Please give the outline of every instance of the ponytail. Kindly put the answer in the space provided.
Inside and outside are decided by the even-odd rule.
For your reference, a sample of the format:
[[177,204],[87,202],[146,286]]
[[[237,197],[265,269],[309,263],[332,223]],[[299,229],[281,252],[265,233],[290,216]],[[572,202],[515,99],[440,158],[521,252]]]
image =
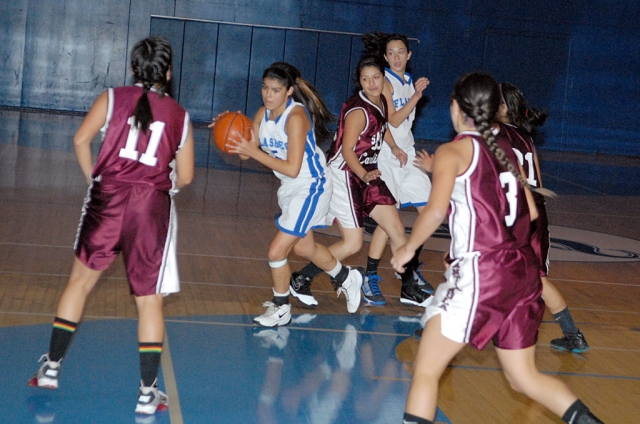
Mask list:
[[546,110],[539,111],[538,109],[528,106],[523,94],[515,85],[505,82],[500,85],[500,92],[502,96],[502,100],[505,104],[507,108],[507,117],[510,123],[530,134],[534,129],[543,125],[548,115]]
[[291,64],[284,62],[275,62],[263,72],[263,79],[268,77],[279,81],[288,89],[293,86],[294,90],[292,96],[295,101],[303,104],[311,116],[315,134],[319,137],[328,137],[331,133],[328,125],[335,120],[335,116],[331,113],[315,87],[309,82],[302,78],[300,71]]

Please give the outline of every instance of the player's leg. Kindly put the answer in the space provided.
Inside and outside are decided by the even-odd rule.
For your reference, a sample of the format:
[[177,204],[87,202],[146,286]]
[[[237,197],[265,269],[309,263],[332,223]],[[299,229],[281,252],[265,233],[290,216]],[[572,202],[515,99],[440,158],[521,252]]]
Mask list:
[[[405,232],[404,226],[401,221],[397,210],[394,205],[377,205],[372,211],[370,215],[388,235],[391,241],[391,249],[393,253],[400,247],[406,243],[407,238]],[[424,306],[429,296],[429,295],[420,289],[414,279],[413,272],[417,259],[417,252],[410,262],[406,264],[405,271],[401,273],[402,285],[400,299],[402,303],[420,306]]]
[[[414,264],[414,279],[421,289],[425,291],[429,294],[433,294],[435,290],[434,288],[422,274],[419,269],[422,264],[419,260],[419,255],[423,248],[423,245],[416,249],[416,253],[413,259],[415,263]],[[415,206],[419,214],[423,208],[424,210],[424,205],[420,206]],[[396,273],[398,278],[400,277],[398,273]]]
[[291,272],[287,257],[292,248],[300,238],[294,235],[278,230],[268,250],[268,261],[271,273],[273,288],[273,299],[264,303],[266,310],[264,314],[254,318],[254,323],[267,327],[272,327],[290,324],[291,318],[291,307],[289,303],[289,285],[291,277]]
[[546,304],[556,321],[560,326],[563,332],[563,337],[551,340],[550,346],[554,348],[565,351],[572,351],[578,353],[587,351],[589,347],[583,334],[576,326],[565,300],[559,291],[549,280],[546,276],[541,278],[543,287],[542,296]]
[[160,365],[165,331],[163,309],[163,294],[153,294],[144,296],[136,296],[135,300],[138,313],[138,333],[140,368],[141,381],[135,413],[153,414],[161,405],[165,406],[168,402],[166,395],[157,388],[157,377]]
[[[338,226],[342,236],[339,241],[328,247],[329,250],[336,259],[341,262],[360,251],[363,243],[364,235],[364,231],[362,227],[352,228],[346,228],[338,221]],[[333,280],[335,289],[337,289],[338,295],[344,292],[347,302],[347,308],[350,313],[356,312],[360,304],[361,298],[361,291],[363,276],[360,269],[354,269],[349,271],[349,276],[343,283],[339,284],[337,280]]]
[[[328,248],[315,242],[313,232],[309,232],[306,236],[297,243],[294,248],[295,253],[308,259],[322,270],[328,273],[335,288],[339,294],[344,292],[347,302],[347,308],[350,313],[356,312],[360,302],[360,289],[362,285],[362,274],[360,270],[356,269],[351,269],[340,262],[340,260],[336,259]],[[347,237],[351,237],[351,232],[347,232]],[[353,236],[358,235],[354,231]]]
[[389,238],[385,231],[380,226],[376,226],[371,238],[367,260],[367,265],[363,284],[362,288],[363,292],[363,297],[366,302],[373,305],[384,305],[386,301],[379,288],[381,279],[378,273],[378,267],[381,257],[388,242]]
[[414,417],[433,421],[436,414],[439,380],[449,363],[466,344],[455,342],[445,337],[441,332],[441,315],[435,315],[426,324],[414,363],[414,371],[405,409],[405,419],[407,423]]
[[535,364],[535,345],[524,349],[511,350],[496,348],[496,352],[503,369],[505,376],[513,389],[525,395],[541,404],[564,420],[575,424],[590,423],[600,423],[601,421],[591,414],[584,404],[578,400],[576,396],[566,384],[552,376],[540,373]]
[[68,283],[58,303],[50,341],[49,352],[40,359],[42,363],[39,370],[29,381],[29,385],[53,389],[57,389],[61,362],[69,347],[83,313],[87,297],[97,282],[102,272],[90,269],[75,257]]

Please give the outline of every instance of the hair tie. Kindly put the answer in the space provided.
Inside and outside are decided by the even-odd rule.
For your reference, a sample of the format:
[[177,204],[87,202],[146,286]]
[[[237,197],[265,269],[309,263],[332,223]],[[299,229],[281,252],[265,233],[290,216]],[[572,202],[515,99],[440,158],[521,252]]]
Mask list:
[[529,115],[529,109],[527,109],[529,108],[525,109],[525,117],[527,117],[528,119]]

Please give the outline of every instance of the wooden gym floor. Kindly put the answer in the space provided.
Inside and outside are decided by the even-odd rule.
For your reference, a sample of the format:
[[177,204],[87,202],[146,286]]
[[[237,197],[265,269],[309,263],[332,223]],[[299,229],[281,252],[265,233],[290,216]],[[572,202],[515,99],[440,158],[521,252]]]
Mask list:
[[[381,262],[382,290],[388,301],[384,307],[361,307],[355,315],[347,314],[343,297],[337,298],[326,276],[318,277],[313,288],[320,305],[309,310],[292,298],[294,322],[287,330],[260,333],[251,327],[251,318],[263,311],[262,303],[272,297],[266,251],[275,231],[277,179],[261,166],[219,153],[209,147],[209,131],[202,126],[196,129],[198,171],[194,182],[176,197],[179,223],[178,247],[182,292],[165,298],[168,344],[163,357],[162,382],[172,401],[169,412],[145,421],[132,414],[137,386],[136,309],[128,290],[120,259],[105,274],[88,301],[84,320],[64,365],[60,390],[53,392],[25,387],[41,353],[45,353],[57,301],[66,283],[73,256],[72,247],[86,186],[71,149],[71,139],[82,117],[0,110],[0,330],[0,371],[4,374],[0,412],[3,422],[288,422],[400,422],[417,342],[411,335],[418,323],[421,310],[398,302],[399,285],[390,268],[388,251]],[[554,238],[550,278],[562,293],[592,349],[583,354],[562,353],[549,348],[549,341],[562,333],[548,312],[540,329],[537,360],[540,369],[567,382],[578,395],[604,422],[640,423],[640,163],[640,159],[541,152],[544,183],[561,195],[547,204]],[[558,423],[561,419],[508,388],[491,346],[480,352],[467,347],[455,359],[441,381],[439,421],[457,423]],[[422,272],[434,285],[442,279],[441,258],[448,241],[441,237],[428,242],[422,254]],[[367,242],[362,252],[345,262],[354,265],[366,264]],[[88,402],[86,394],[114,398],[106,405]],[[317,235],[319,242],[330,244],[335,240],[333,229]],[[415,212],[404,212],[403,219],[410,229]],[[305,264],[295,256],[289,259],[295,271]],[[323,377],[312,384],[314,370],[323,370]],[[112,388],[101,390],[107,379]],[[317,369],[308,365],[319,360]]]

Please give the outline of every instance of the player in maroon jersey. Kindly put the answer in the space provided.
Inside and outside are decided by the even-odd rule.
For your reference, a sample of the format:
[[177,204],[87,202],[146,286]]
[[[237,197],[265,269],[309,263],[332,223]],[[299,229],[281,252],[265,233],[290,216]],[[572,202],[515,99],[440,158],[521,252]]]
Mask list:
[[[98,96],[74,137],[74,147],[79,165],[89,184],[75,243],[75,258],[68,283],[58,304],[48,353],[40,359],[44,362],[29,384],[52,389],[57,388],[62,359],[66,353],[83,312],[86,299],[104,271],[121,252],[131,292],[135,297],[139,318],[138,332],[141,376],[136,413],[153,414],[160,405],[166,405],[168,399],[156,386],[164,335],[163,295],[179,292],[176,250],[176,221],[173,195],[182,187],[190,183],[194,173],[194,142],[188,113],[165,93],[171,74],[171,47],[164,38],[152,37],[137,42],[131,53],[131,64],[136,85],[110,89]],[[103,134],[103,142],[95,166],[92,159],[90,143],[100,130]]]
[[[548,115],[546,111],[540,111],[533,107],[528,107],[523,94],[517,87],[512,84],[505,82],[500,85],[502,101],[498,114],[498,118],[503,124],[504,130],[509,134],[512,146],[525,173],[528,183],[535,187],[542,187],[538,159],[532,136],[533,129],[543,125]],[[548,279],[550,238],[544,197],[534,193],[534,198],[539,214],[538,218],[532,223],[532,230],[531,243],[538,257],[543,288],[542,295],[546,305],[563,331],[563,337],[551,340],[550,345],[554,348],[561,350],[579,353],[587,351],[589,347],[583,334],[576,326],[565,300],[560,292]]]
[[[343,238],[328,249],[340,261],[358,252],[363,244],[364,233],[363,222],[368,215],[375,220],[390,237],[392,251],[406,242],[406,235],[396,207],[396,200],[380,177],[381,173],[377,167],[377,159],[383,142],[389,143],[393,154],[403,167],[407,161],[407,155],[396,144],[391,133],[388,129],[386,100],[382,94],[384,83],[384,67],[376,58],[364,57],[358,63],[356,74],[361,90],[343,104],[335,138],[327,154],[329,168],[331,172],[333,191],[328,221],[336,220]],[[419,288],[413,277],[413,270],[417,263],[417,254],[402,274],[401,303],[422,306],[429,296]],[[294,274],[291,281],[292,293],[302,301],[309,298],[311,280],[322,271],[310,263],[299,272]],[[299,293],[307,293],[302,298]]]
[[436,152],[433,167],[431,196],[424,210],[420,212],[407,243],[396,251],[391,262],[396,270],[401,271],[414,253],[438,227],[448,214],[452,240],[449,253],[451,262],[445,274],[446,281],[439,285],[433,297],[429,299],[425,314],[426,323],[414,365],[414,372],[405,410],[404,423],[431,424],[436,412],[439,379],[450,361],[467,343],[479,349],[492,341],[506,377],[513,389],[540,403],[571,424],[601,423],[564,383],[553,377],[539,372],[535,364],[535,346],[538,328],[544,312],[537,258],[530,244],[530,221],[538,216],[530,189],[541,191],[529,186],[516,166],[517,159],[507,140],[493,133],[492,128],[500,103],[500,94],[497,82],[489,74],[473,73],[460,76],[455,85],[450,108],[453,126],[458,134],[453,141],[440,146]]

